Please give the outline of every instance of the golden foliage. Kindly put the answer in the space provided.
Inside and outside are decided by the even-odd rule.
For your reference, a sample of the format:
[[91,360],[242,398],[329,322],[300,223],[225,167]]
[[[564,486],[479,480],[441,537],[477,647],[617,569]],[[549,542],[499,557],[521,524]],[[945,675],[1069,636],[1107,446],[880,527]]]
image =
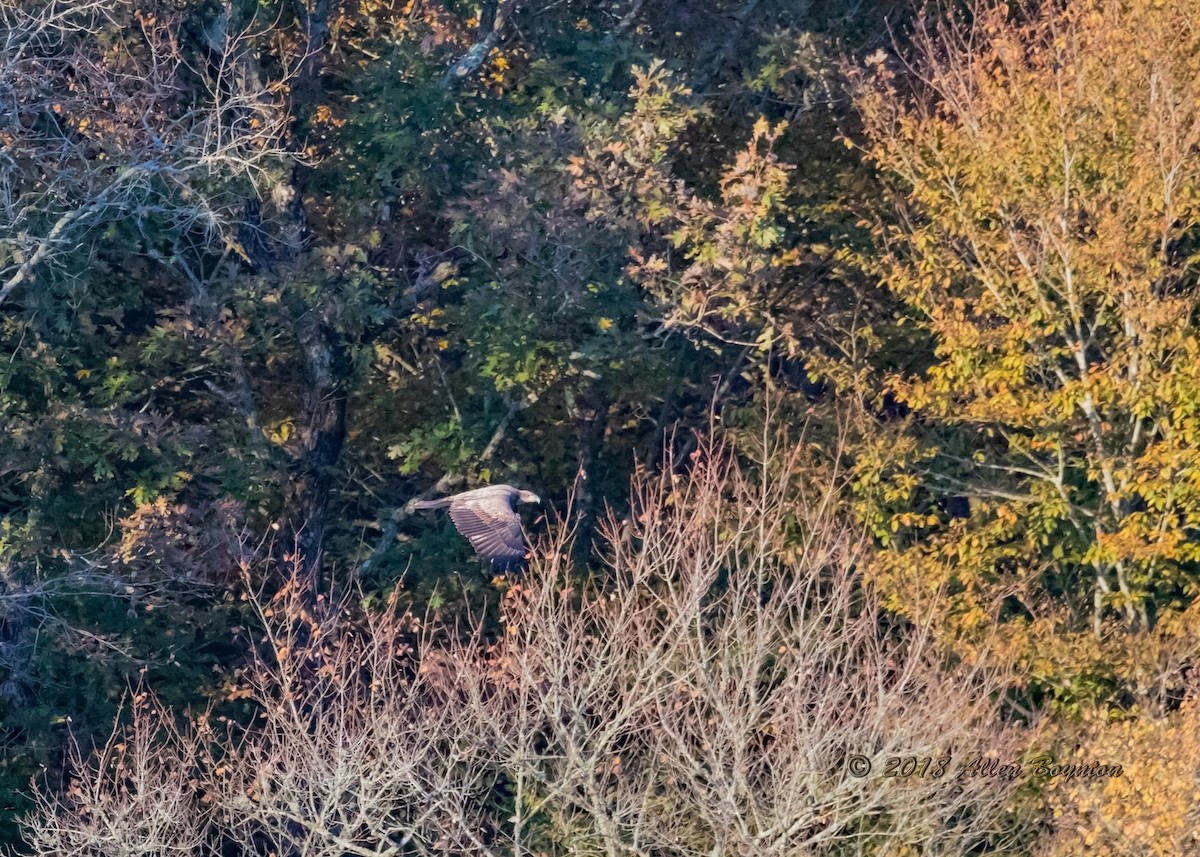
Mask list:
[[1121,764],[1122,776],[1105,778],[1056,778],[1049,781],[1048,798],[1056,831],[1041,852],[1046,857],[1066,857],[1085,853],[1105,857],[1175,857],[1196,852],[1200,844],[1200,706],[1193,699],[1165,718],[1146,717],[1103,724],[1091,730],[1070,762]]
[[858,99],[869,141],[865,152],[893,188],[898,216],[875,229],[883,280],[935,342],[932,365],[922,372],[895,372],[887,388],[934,427],[922,444],[880,446],[862,458],[860,472],[874,471],[876,500],[902,508],[924,486],[975,498],[969,527],[949,534],[923,516],[874,521],[902,555],[915,543],[927,545],[897,561],[916,574],[928,552],[955,559],[962,571],[954,573],[980,607],[1015,594],[1035,616],[1043,596],[1064,602],[1074,615],[1089,616],[1097,637],[1113,612],[1130,628],[1147,628],[1151,601],[1165,614],[1180,608],[1195,579],[1200,508],[1200,349],[1194,276],[1200,217],[1200,8],[1187,0],[1086,0],[1071,4],[1043,3],[1027,14],[1011,12],[1004,4],[982,4],[970,25],[952,17],[933,31],[917,28],[913,78],[899,78],[881,53],[858,81]]

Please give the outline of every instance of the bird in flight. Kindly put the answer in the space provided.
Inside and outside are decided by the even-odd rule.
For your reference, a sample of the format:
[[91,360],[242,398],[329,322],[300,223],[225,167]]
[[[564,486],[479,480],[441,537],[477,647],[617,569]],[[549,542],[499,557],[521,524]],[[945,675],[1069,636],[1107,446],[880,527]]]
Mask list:
[[436,500],[420,501],[413,504],[416,510],[448,508],[451,519],[459,533],[469,540],[481,561],[492,571],[504,572],[522,568],[526,557],[524,534],[515,507],[516,502],[541,503],[540,499],[536,494],[503,483],[474,489]]

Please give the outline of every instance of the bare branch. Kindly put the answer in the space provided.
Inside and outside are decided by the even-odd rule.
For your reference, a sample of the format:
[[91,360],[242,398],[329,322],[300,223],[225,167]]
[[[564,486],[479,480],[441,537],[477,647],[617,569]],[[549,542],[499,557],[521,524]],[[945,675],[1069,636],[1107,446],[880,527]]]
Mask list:
[[177,39],[178,20],[165,12],[156,17],[140,13],[130,0],[38,4],[0,0],[0,99],[11,106],[0,119],[0,304],[43,270],[52,270],[105,239],[96,226],[126,219],[140,224],[150,219],[163,231],[201,236],[220,245],[246,190],[273,185],[293,157],[285,145],[288,119],[283,104],[283,85],[293,72],[286,70],[278,80],[261,80],[247,61],[256,35],[250,30],[223,34],[221,53],[208,63],[190,64]]
[[440,82],[442,89],[451,89],[476,71],[484,63],[491,51],[498,43],[508,20],[516,8],[517,0],[499,0],[490,7],[494,10],[491,21],[481,20],[476,43],[445,72]]

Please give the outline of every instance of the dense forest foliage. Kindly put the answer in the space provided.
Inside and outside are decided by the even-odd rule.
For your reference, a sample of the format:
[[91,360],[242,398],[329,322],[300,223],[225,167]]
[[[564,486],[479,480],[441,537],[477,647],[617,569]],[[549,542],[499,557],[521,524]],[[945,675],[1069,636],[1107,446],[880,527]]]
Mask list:
[[[1200,10],[1189,0],[1050,0],[920,3],[880,0],[0,0],[0,842],[36,855],[801,855],[1178,855],[1200,853],[1200,711],[1192,702],[1200,634]],[[534,545],[527,575],[489,578],[446,518],[415,510],[413,502],[492,482],[532,489],[545,501],[524,523]],[[1120,766],[1120,775],[1046,773],[1046,755],[1058,764]],[[895,758],[918,760],[917,772],[884,775]],[[971,759],[1021,768],[1000,775]]]

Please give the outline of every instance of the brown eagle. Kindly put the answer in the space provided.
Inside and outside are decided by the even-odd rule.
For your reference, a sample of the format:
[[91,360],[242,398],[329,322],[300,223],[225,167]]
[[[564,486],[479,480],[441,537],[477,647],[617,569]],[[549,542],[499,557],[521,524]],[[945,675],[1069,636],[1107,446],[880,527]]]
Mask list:
[[524,535],[515,507],[516,502],[541,503],[540,499],[536,494],[504,484],[474,489],[436,500],[420,501],[413,504],[414,509],[449,508],[449,515],[457,530],[470,541],[480,559],[490,571],[503,572],[522,569],[527,556]]

